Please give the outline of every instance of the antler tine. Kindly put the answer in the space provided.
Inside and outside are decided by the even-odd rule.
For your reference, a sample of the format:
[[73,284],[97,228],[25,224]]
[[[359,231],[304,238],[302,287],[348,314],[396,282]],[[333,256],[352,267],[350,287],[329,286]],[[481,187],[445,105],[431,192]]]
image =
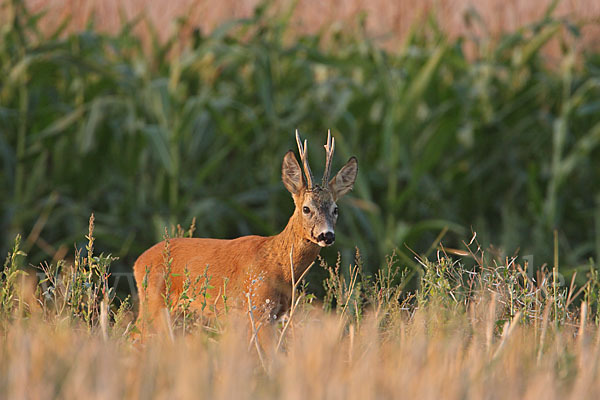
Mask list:
[[325,171],[323,177],[322,184],[324,188],[328,183],[331,171],[331,168],[334,151],[335,145],[335,139],[331,137],[331,132],[329,129],[328,132],[327,145],[324,145],[326,152],[326,158]]
[[296,139],[298,147],[301,160],[303,164],[304,170],[306,176],[308,189],[313,189],[313,178],[308,161],[307,146],[307,142],[305,139],[303,147],[297,128],[296,131]]

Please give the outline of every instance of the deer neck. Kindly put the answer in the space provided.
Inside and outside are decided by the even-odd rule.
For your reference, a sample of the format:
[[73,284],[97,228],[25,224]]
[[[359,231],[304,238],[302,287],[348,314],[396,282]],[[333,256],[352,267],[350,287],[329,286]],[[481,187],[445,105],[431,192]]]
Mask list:
[[270,242],[269,250],[277,259],[282,261],[281,266],[284,279],[288,282],[292,282],[292,275],[290,265],[290,253],[292,253],[292,259],[294,270],[294,280],[298,280],[302,274],[316,258],[320,250],[320,246],[304,238],[301,222],[301,217],[297,209],[282,232],[272,237]]

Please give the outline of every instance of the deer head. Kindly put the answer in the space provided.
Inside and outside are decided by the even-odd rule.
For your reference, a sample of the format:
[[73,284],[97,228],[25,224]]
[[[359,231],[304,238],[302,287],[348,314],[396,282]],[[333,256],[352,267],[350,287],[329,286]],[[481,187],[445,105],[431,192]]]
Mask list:
[[323,247],[333,244],[335,240],[335,225],[338,215],[338,208],[335,202],[353,188],[357,174],[358,166],[356,157],[351,157],[348,161],[333,178],[329,180],[335,144],[330,132],[325,146],[326,154],[325,170],[321,184],[315,184],[313,176],[308,162],[307,145],[306,139],[303,144],[296,129],[296,139],[301,160],[304,170],[304,176],[292,150],[288,151],[284,157],[282,167],[282,179],[285,186],[292,195],[295,205],[294,218],[297,218],[300,222],[304,239]]

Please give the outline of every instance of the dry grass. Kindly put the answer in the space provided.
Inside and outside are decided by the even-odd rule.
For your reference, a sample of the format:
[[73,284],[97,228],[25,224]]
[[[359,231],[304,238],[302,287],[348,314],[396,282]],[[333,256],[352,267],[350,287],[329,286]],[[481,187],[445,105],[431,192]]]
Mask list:
[[263,370],[252,347],[249,351],[245,326],[232,319],[217,341],[204,334],[179,336],[173,343],[161,336],[142,347],[133,345],[118,335],[104,341],[101,335],[59,321],[49,324],[39,321],[23,321],[9,327],[0,343],[0,397],[5,398],[195,398],[228,399],[278,398],[413,399],[482,399],[513,398],[532,399],[597,398],[600,393],[600,376],[598,369],[600,337],[595,330],[577,337],[577,329],[548,327],[545,335],[542,327],[524,327],[517,325],[506,334],[489,340],[485,333],[491,320],[488,304],[481,304],[467,314],[449,314],[433,307],[418,311],[411,317],[396,315],[388,327],[382,330],[373,312],[365,318],[358,328],[341,323],[339,317],[314,312],[303,315],[304,320],[297,320],[284,352],[269,357],[267,371]]
[[[338,305],[337,311],[325,312],[305,296],[285,334],[282,348],[253,346],[248,329],[248,315],[233,311],[206,325],[198,324],[188,332],[166,317],[170,334],[158,333],[141,342],[130,339],[132,312],[103,306],[113,299],[109,290],[102,301],[96,296],[106,281],[106,274],[87,280],[98,270],[104,256],[93,257],[93,218],[91,217],[86,258],[76,258],[77,268],[61,270],[69,289],[51,280],[37,292],[38,300],[25,305],[15,272],[20,259],[19,239],[5,265],[0,298],[0,398],[68,399],[73,398],[281,399],[327,398],[336,399],[492,399],[509,398],[532,399],[597,398],[600,394],[600,332],[598,328],[598,276],[593,274],[584,289],[556,287],[542,270],[536,277],[527,277],[527,268],[512,261],[504,266],[494,261],[488,266],[481,264],[470,274],[461,264],[442,257],[433,262],[418,256],[423,268],[419,289],[415,294],[402,293],[403,274],[398,287],[393,257],[388,259],[388,266],[376,278],[364,277],[360,265],[350,266],[352,280],[346,281],[338,268],[322,264],[331,274],[326,286]],[[472,239],[474,252],[467,252],[479,263],[485,259],[479,245]],[[580,295],[586,300],[576,309],[572,301]],[[66,309],[53,311],[53,306],[65,301]],[[84,311],[91,304],[91,319]],[[354,304],[349,312],[341,304]]]
[[[388,47],[393,48],[402,41],[413,25],[419,22],[427,12],[433,11],[443,29],[453,37],[472,34],[490,34],[493,38],[504,32],[511,32],[522,26],[540,20],[553,0],[532,1],[528,0],[489,0],[474,2],[470,0],[426,0],[418,2],[407,0],[394,1],[386,0],[336,0],[327,2],[303,0],[296,3],[292,18],[292,25],[297,32],[314,33],[324,29],[347,29],[355,26],[359,15],[366,13],[365,25],[368,33]],[[157,28],[158,36],[164,40],[175,32],[177,18],[184,16],[188,18],[190,26],[200,28],[205,32],[209,32],[228,19],[250,17],[260,0],[208,0],[199,2],[192,0],[155,1],[131,0],[124,2],[116,0],[55,0],[49,8],[45,0],[26,0],[29,7],[35,11],[47,10],[48,14],[43,26],[45,32],[51,32],[69,15],[71,19],[70,30],[83,30],[91,19],[101,31],[118,32],[122,25],[122,17],[129,21],[139,15],[144,15],[151,24]],[[569,17],[572,21],[584,24],[582,46],[587,47],[599,45],[597,39],[600,29],[597,24],[600,19],[600,3],[593,0],[567,0],[559,2],[554,13],[555,17]],[[287,10],[293,2],[289,0],[275,0],[275,9]],[[471,18],[473,25],[466,23],[466,14],[474,15],[473,11],[481,17],[481,21]],[[149,30],[141,27],[138,32],[148,41]]]

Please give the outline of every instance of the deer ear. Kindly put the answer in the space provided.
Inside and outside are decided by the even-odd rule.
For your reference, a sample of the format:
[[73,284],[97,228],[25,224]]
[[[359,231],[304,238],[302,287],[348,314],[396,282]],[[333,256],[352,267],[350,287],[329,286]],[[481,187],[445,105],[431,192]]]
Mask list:
[[355,181],[357,175],[358,167],[358,163],[356,157],[351,157],[348,162],[344,165],[336,175],[329,183],[331,189],[336,200],[344,195],[351,190]]
[[304,178],[302,174],[302,171],[295,157],[294,153],[290,150],[285,154],[282,165],[282,180],[286,188],[292,195],[296,195],[304,188],[305,184]]

